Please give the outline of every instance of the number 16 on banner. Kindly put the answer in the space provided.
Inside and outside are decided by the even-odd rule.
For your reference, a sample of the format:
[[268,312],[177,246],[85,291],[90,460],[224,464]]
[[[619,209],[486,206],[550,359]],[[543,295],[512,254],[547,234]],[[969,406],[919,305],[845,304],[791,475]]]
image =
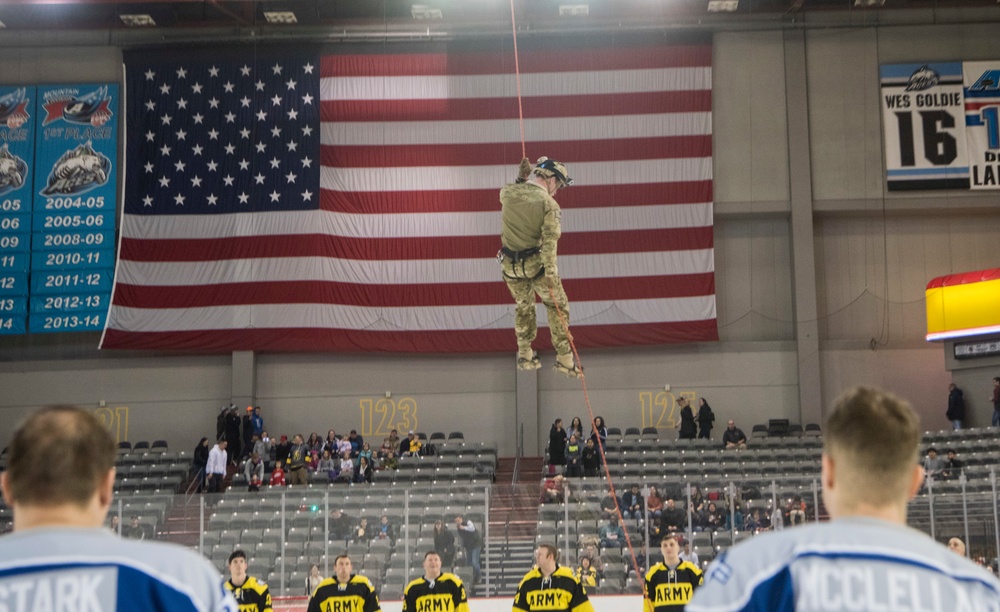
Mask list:
[[889,191],[932,189],[967,189],[969,185],[969,167],[967,154],[961,62],[880,65],[880,78],[886,160],[887,186]]
[[968,62],[963,65],[965,93],[965,123],[967,127],[972,189],[998,189],[1000,181],[1000,62]]

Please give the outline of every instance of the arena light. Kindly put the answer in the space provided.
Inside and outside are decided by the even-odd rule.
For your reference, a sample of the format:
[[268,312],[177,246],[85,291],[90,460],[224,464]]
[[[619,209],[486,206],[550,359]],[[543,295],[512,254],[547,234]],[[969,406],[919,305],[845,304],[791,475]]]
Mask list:
[[290,11],[265,11],[263,14],[268,23],[273,24],[297,24],[297,19],[295,13]]
[[589,14],[589,4],[565,4],[559,6],[559,14],[561,17],[588,16]]
[[738,8],[739,0],[709,0],[707,8],[707,12],[735,12]]
[[121,14],[119,17],[124,24],[130,27],[149,27],[156,26],[155,21],[151,15],[147,14]]
[[443,14],[441,8],[433,8],[427,5],[417,4],[411,5],[411,14],[414,20],[420,20],[443,19]]

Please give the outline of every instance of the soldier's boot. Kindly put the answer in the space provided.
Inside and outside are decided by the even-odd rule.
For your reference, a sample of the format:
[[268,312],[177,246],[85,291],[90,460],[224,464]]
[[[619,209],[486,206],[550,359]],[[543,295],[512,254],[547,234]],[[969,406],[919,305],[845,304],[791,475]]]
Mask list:
[[536,352],[532,350],[530,347],[520,349],[517,358],[517,368],[520,370],[530,371],[539,369],[541,365],[540,361]]
[[578,367],[574,362],[572,353],[568,353],[563,355],[557,355],[553,370],[570,377],[575,378],[582,376],[582,368]]

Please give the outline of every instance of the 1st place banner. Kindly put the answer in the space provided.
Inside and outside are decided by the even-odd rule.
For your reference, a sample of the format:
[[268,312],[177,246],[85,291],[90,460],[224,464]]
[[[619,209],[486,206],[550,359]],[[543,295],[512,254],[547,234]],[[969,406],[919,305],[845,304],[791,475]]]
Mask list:
[[967,151],[961,62],[918,64],[897,64],[880,66],[880,76],[888,191],[931,189],[968,189],[970,173]]

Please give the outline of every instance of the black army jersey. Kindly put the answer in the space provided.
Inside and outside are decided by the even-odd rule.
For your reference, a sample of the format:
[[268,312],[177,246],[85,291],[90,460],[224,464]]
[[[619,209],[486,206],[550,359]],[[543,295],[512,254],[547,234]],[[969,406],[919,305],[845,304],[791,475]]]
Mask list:
[[513,610],[567,612],[595,612],[588,598],[584,587],[568,567],[557,566],[551,577],[545,578],[537,567],[528,572],[521,582],[513,604]]
[[372,583],[364,576],[352,575],[346,583],[339,583],[336,577],[328,578],[322,581],[312,595],[308,605],[307,612],[380,612],[380,605]]
[[240,612],[272,612],[272,602],[267,584],[258,580],[252,576],[248,576],[240,587],[234,586],[231,579],[225,582],[225,588],[232,593],[238,604]]
[[655,565],[647,572],[645,579],[645,589],[644,612],[663,612],[684,610],[685,606],[690,602],[696,588],[703,584],[703,572],[695,565],[686,561],[681,561],[676,568],[672,570],[662,562]]
[[470,612],[464,587],[458,577],[449,573],[442,573],[433,583],[422,577],[410,582],[404,591],[403,604],[403,612]]

